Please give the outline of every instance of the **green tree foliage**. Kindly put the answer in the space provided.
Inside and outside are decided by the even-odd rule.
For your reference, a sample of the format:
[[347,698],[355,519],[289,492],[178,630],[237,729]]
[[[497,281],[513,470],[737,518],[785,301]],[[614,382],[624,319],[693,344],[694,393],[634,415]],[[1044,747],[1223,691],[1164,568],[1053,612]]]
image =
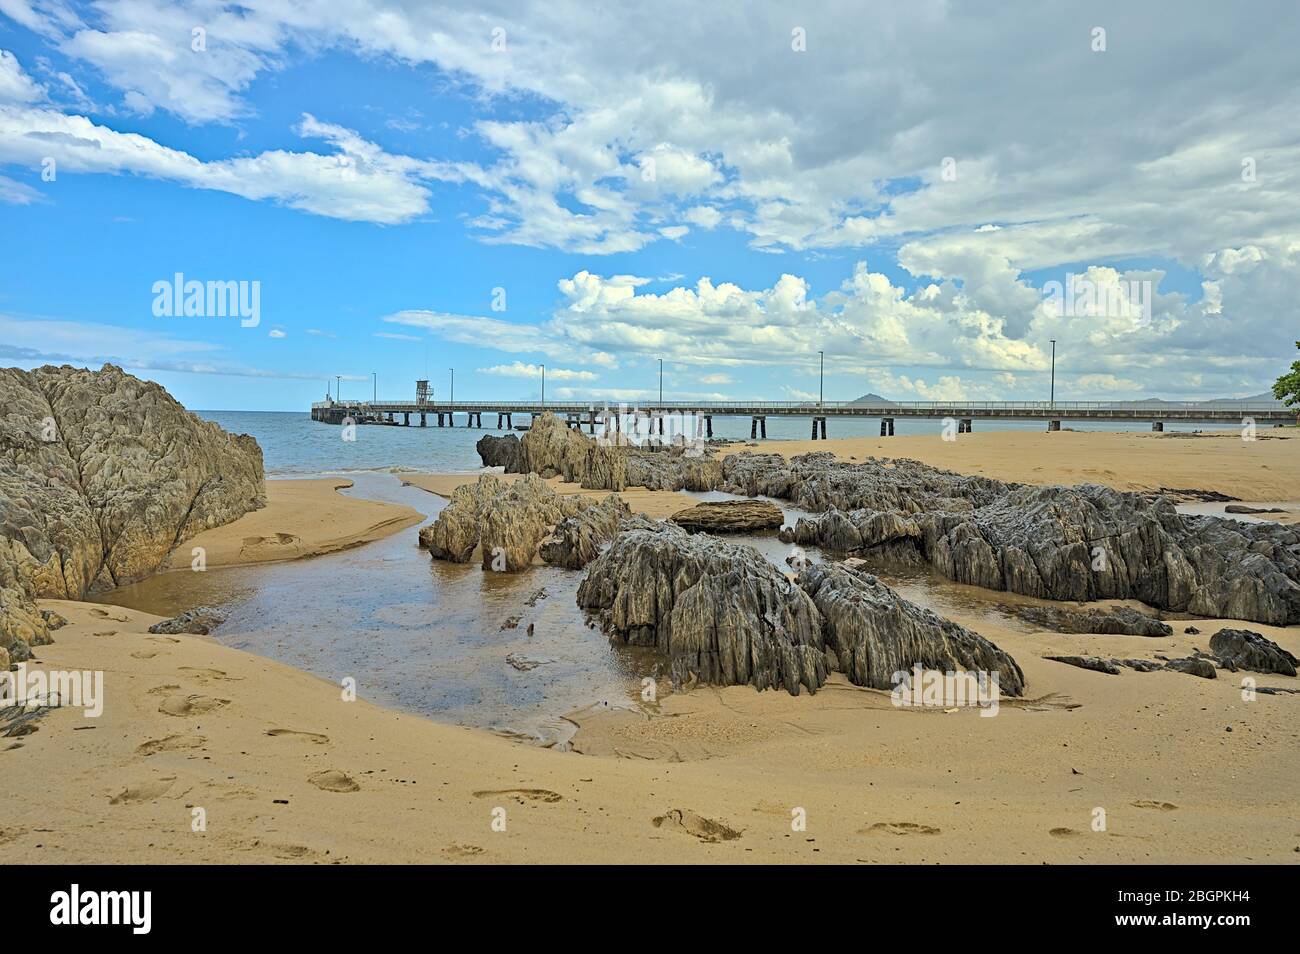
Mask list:
[[[1300,407],[1300,360],[1292,362],[1290,371],[1279,378],[1273,386],[1273,393],[1276,398],[1283,401],[1289,407]],[[1295,343],[1300,349],[1300,340]]]

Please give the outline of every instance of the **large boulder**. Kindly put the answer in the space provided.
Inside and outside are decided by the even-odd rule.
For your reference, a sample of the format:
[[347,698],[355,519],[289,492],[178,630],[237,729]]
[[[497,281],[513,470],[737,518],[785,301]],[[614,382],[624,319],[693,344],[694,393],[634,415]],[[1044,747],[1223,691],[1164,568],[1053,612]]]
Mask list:
[[590,566],[577,594],[577,604],[597,620],[606,634],[624,644],[656,648],[667,660],[673,680],[680,686],[695,680],[721,685],[748,684],[757,688],[782,687],[796,696],[802,687],[814,692],[827,678],[820,616],[809,596],[752,548],[730,544],[705,535],[693,535],[665,523],[654,527],[624,530]]
[[1296,677],[1298,661],[1296,657],[1271,640],[1256,632],[1247,630],[1228,628],[1215,633],[1210,640],[1210,652],[1227,668],[1234,670],[1246,670],[1264,673],[1276,673]]
[[620,520],[629,514],[626,503],[613,494],[598,503],[585,496],[560,494],[534,473],[510,482],[491,475],[480,476],[477,481],[457,487],[434,522],[420,530],[419,543],[436,559],[465,563],[472,561],[477,553],[484,569],[511,572],[530,567],[536,558],[574,569],[586,564],[613,534]]
[[249,435],[234,435],[188,412],[157,384],[140,380],[109,364],[98,371],[47,366],[30,371],[0,368],[0,644],[14,659],[48,638],[48,626],[31,602],[37,598],[81,599],[87,595],[140,580],[159,569],[177,544],[205,529],[225,524],[265,504],[261,450]]
[[756,500],[730,500],[705,502],[672,514],[671,521],[690,532],[729,533],[755,533],[777,529],[784,521],[783,511],[770,501]]
[[783,537],[795,543],[852,553],[911,551],[955,581],[1055,600],[1137,599],[1160,609],[1283,625],[1300,622],[1300,529],[1267,523],[1248,524],[1223,518],[1179,514],[1169,498],[1124,493],[1100,486],[1038,487],[956,475],[912,461],[876,461],[847,465],[822,452],[785,461],[774,455],[737,455],[723,459],[724,491],[784,498],[819,516],[802,519]]
[[904,599],[875,576],[850,564],[820,564],[804,568],[797,583],[810,595],[822,617],[826,646],[835,653],[841,670],[854,684],[888,690],[897,684],[896,674],[919,666],[925,671],[985,673],[995,680],[1000,695],[1020,696],[1024,686],[1024,675],[1013,658],[984,637]]
[[524,473],[522,444],[518,436],[511,434],[502,436],[484,435],[475,445],[484,467],[502,467],[505,473]]

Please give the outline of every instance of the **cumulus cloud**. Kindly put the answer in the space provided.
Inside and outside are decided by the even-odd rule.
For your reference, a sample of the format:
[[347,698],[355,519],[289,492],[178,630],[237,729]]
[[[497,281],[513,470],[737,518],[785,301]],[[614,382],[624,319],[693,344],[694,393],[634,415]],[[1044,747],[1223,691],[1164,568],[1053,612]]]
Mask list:
[[[540,378],[542,366],[516,361],[507,365],[499,365],[477,369],[481,373],[499,376],[525,378]],[[595,381],[600,376],[591,371],[570,369],[555,367],[546,369],[546,378],[561,381],[570,380],[583,381]]]

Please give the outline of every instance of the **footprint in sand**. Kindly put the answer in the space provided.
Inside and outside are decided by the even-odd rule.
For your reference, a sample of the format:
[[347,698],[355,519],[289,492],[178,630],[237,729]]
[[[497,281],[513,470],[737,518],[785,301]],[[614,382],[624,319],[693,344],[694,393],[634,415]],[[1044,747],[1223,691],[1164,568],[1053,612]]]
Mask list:
[[656,828],[663,828],[688,834],[706,843],[715,843],[740,839],[742,832],[722,823],[699,815],[691,811],[672,809],[662,816],[654,818],[652,822]]
[[158,651],[148,650],[137,650],[130,653],[131,657],[136,659],[145,660],[153,658],[160,654]]
[[1061,838],[1067,838],[1079,836],[1083,834],[1083,832],[1066,827],[1058,827],[1050,830],[1049,834],[1054,837]]
[[1131,803],[1135,807],[1149,809],[1157,809],[1166,812],[1176,810],[1177,806],[1173,803],[1154,800],[1138,800]]
[[201,683],[205,683],[209,681],[237,681],[237,678],[229,677],[224,671],[208,668],[182,666],[178,668],[177,672],[196,680]]
[[89,614],[95,618],[115,621],[124,623],[130,621],[129,616],[119,616],[113,615],[100,608],[96,607],[89,610]]
[[137,747],[136,754],[143,756],[150,756],[162,751],[174,751],[198,748],[206,744],[206,738],[200,735],[178,734],[155,740],[148,741]]
[[242,538],[242,549],[287,547],[301,542],[299,537],[289,533],[280,532],[267,536],[253,536]]
[[483,854],[486,850],[478,846],[470,845],[452,844],[442,849],[442,854],[452,858],[467,858]]
[[118,635],[118,630],[107,630],[105,631],[95,631],[92,635],[96,637],[108,637]]
[[179,684],[165,684],[159,686],[153,687],[148,690],[148,694],[174,694],[181,688]]
[[175,644],[181,641],[177,638],[162,636],[150,636],[146,639],[158,643],[168,643]]
[[129,786],[117,795],[110,799],[110,805],[141,803],[157,799],[167,793],[175,782],[175,777],[166,777],[155,780],[144,782]]
[[325,770],[310,775],[308,781],[321,790],[342,793],[346,793],[358,791],[360,787],[351,777],[337,770]]
[[909,822],[902,822],[890,823],[880,822],[863,829],[859,833],[873,834],[912,835],[912,834],[933,835],[941,833],[940,828]]
[[267,731],[265,735],[278,738],[283,737],[309,742],[316,744],[327,744],[329,740],[328,736],[317,733],[279,728],[275,728]]
[[554,803],[562,800],[562,796],[552,791],[541,789],[510,789],[506,790],[482,790],[471,793],[476,797],[480,798],[503,797],[510,798],[521,804],[532,802]]
[[172,695],[163,700],[159,707],[159,711],[165,714],[180,717],[185,717],[204,714],[219,708],[229,703],[228,699],[221,699],[201,695],[193,694],[188,696]]
[[27,829],[18,827],[9,827],[5,828],[0,828],[0,845],[5,845],[17,839],[27,832]]

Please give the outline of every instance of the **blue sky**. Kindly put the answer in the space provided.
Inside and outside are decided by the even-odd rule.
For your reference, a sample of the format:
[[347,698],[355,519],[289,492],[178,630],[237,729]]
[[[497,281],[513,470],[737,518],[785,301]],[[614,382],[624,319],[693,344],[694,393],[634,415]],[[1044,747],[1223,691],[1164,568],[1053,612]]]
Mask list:
[[[548,365],[548,396],[635,401],[655,393],[658,356],[672,397],[799,398],[816,392],[817,350],[827,350],[826,398],[1043,398],[1049,338],[1058,338],[1058,398],[1243,396],[1264,390],[1284,364],[1295,329],[1296,134],[1273,122],[1289,99],[1276,83],[1296,72],[1277,40],[1234,51],[1227,23],[1165,29],[1117,6],[1107,11],[1112,47],[1093,52],[1087,27],[1057,4],[992,36],[1011,50],[1036,30],[1024,73],[1087,66],[1069,87],[1021,90],[1013,102],[986,69],[992,51],[968,49],[970,23],[828,3],[807,14],[808,50],[790,50],[791,17],[772,12],[725,36],[689,4],[671,22],[589,22],[579,7],[478,4],[306,6],[292,23],[273,7],[107,1],[89,5],[1,0],[0,51],[0,363],[120,362],[198,409],[302,409],[342,374],[344,396],[369,396],[374,370],[383,396],[407,396],[426,372],[442,395],[454,366],[457,396],[535,396],[538,364]],[[190,279],[260,283],[260,323],[250,328],[231,317],[155,316],[152,287],[180,272]],[[1104,283],[1148,282],[1150,301],[1111,313],[1053,314],[1041,286],[1070,272]],[[1131,99],[1138,76],[1150,110],[1185,117],[1169,126],[1131,120],[1072,143],[1041,116],[1100,114]],[[898,43],[875,51],[839,46],[836,36],[888,17]],[[1212,95],[1178,82],[1191,50],[1230,77]],[[194,51],[191,24],[205,24],[205,50]],[[496,23],[510,39],[507,52],[491,48]],[[1234,74],[1235,57],[1251,58],[1254,73]],[[1239,173],[1246,156],[1259,171],[1250,182]],[[955,156],[956,180],[943,178],[946,157]]]

